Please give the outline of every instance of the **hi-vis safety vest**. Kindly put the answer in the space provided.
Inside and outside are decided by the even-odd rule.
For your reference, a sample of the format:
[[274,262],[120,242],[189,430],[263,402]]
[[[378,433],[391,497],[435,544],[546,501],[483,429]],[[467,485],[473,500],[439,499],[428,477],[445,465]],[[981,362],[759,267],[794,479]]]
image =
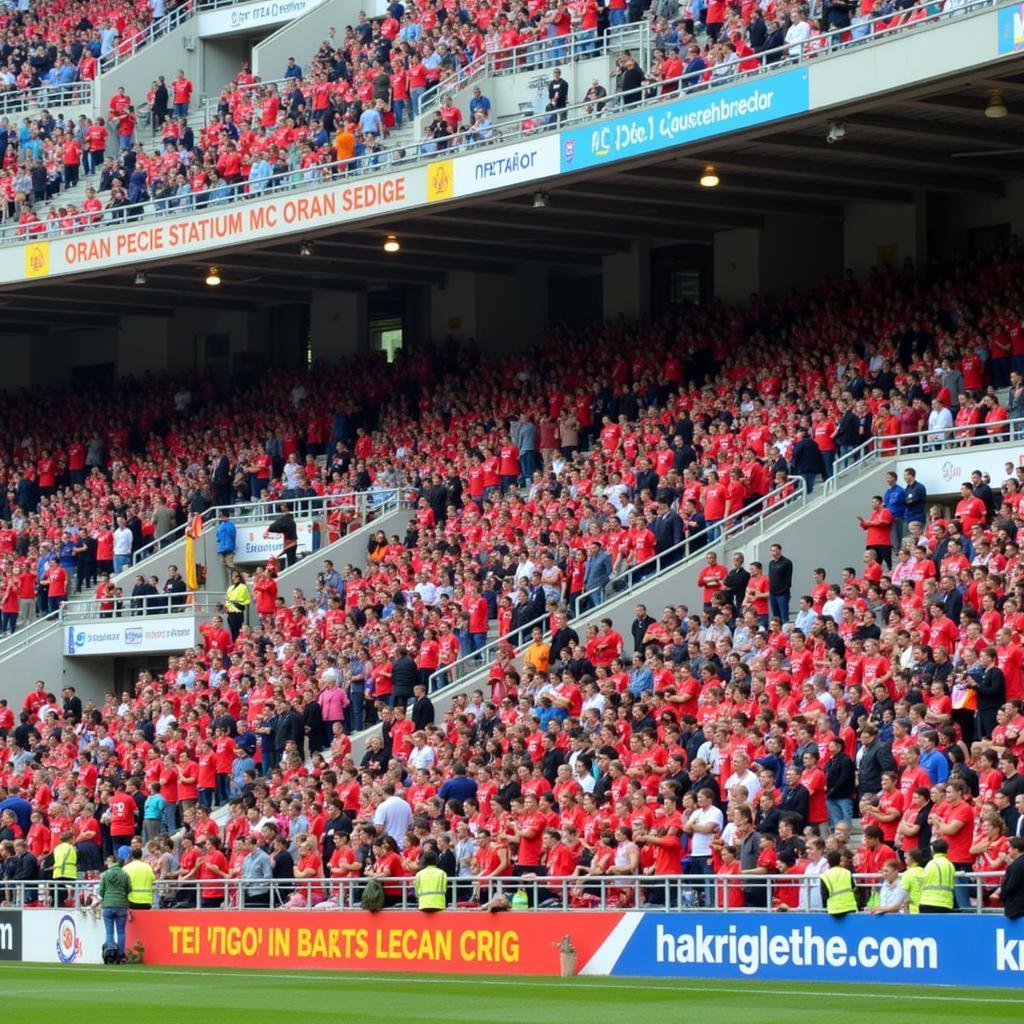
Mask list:
[[72,843],[60,843],[53,851],[53,873],[52,877],[56,880],[72,880],[77,879],[77,849]]
[[131,881],[131,889],[127,898],[129,905],[152,905],[155,879],[155,873],[149,864],[141,860],[128,860],[123,869]]
[[930,862],[925,866],[920,901],[921,906],[934,907],[952,910],[954,906],[955,867],[944,854],[935,854]]
[[444,870],[435,866],[427,866],[418,871],[414,880],[414,889],[420,910],[443,910],[446,905],[446,897],[448,877]]
[[900,881],[901,886],[908,894],[909,911],[912,915],[919,912],[922,890],[925,874],[924,868],[913,864],[905,870]]
[[825,886],[828,894],[825,910],[832,915],[839,915],[852,912],[856,912],[858,908],[854,891],[852,874],[845,868],[837,866],[830,868],[820,876]]

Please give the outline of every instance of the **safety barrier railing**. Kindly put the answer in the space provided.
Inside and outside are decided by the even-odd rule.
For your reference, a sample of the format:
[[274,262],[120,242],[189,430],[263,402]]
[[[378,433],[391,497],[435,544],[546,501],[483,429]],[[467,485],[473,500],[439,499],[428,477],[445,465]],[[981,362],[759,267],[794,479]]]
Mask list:
[[319,188],[372,173],[393,172],[483,147],[533,138],[545,132],[580,126],[628,110],[676,101],[685,96],[765,75],[770,76],[811,60],[820,61],[839,57],[848,47],[878,45],[916,25],[936,25],[949,18],[978,12],[993,6],[1010,6],[995,0],[973,0],[948,13],[934,13],[934,4],[922,3],[896,16],[874,18],[859,25],[857,30],[867,30],[863,37],[849,38],[850,29],[824,33],[808,43],[785,45],[739,60],[725,62],[710,69],[581,101],[558,110],[520,118],[515,125],[477,127],[439,139],[426,138],[407,147],[364,154],[345,161],[328,161],[306,168],[294,167],[281,174],[234,183],[222,183],[215,189],[189,195],[141,199],[109,208],[94,217],[81,216],[70,232],[62,230],[59,221],[6,225],[0,229],[0,244],[18,244],[130,222],[180,216],[196,209],[216,208],[226,204],[264,199],[278,191]]
[[913,455],[922,456],[948,451],[953,452],[993,444],[1024,439],[1024,418],[1007,418],[990,424],[984,423],[936,428],[926,428],[920,431],[896,434],[885,434],[873,436],[860,445],[843,452],[835,459],[830,477],[825,480],[825,493],[832,493],[851,479],[853,475],[882,460]]
[[[523,910],[652,910],[675,912],[709,911],[730,914],[761,911],[781,906],[811,913],[824,913],[818,874],[738,874],[612,875],[590,874],[582,867],[579,875],[568,877],[509,876],[492,877],[450,876],[445,900],[449,911],[508,908]],[[358,909],[370,875],[358,878],[254,879],[157,880],[153,903],[156,909],[193,908],[201,910],[244,909]],[[9,907],[30,909],[57,906],[99,912],[98,882],[79,880],[0,881],[0,890]],[[1002,879],[1002,872],[968,872],[955,876],[964,903],[961,911],[975,914],[1002,913],[990,898]],[[386,899],[384,909],[413,910],[417,908],[413,877],[381,877]],[[854,874],[855,889],[862,912],[871,912],[880,881],[878,874]]]
[[211,616],[224,613],[224,594],[187,590],[134,596],[129,593],[113,594],[108,597],[76,598],[65,602],[60,608],[56,619],[62,624],[72,624],[122,618],[179,615]]
[[[608,588],[627,589],[642,583],[648,583],[680,568],[686,559],[730,538],[756,524],[756,518],[761,513],[771,516],[785,508],[804,504],[807,495],[805,482],[799,478],[793,478],[763,496],[755,499],[721,521],[694,533],[668,549],[637,565],[630,566],[602,586],[589,589],[577,595],[571,595],[573,618],[596,611],[604,600]],[[514,649],[520,646],[536,625],[546,634],[549,614],[546,610],[542,615],[515,627],[507,634],[497,637],[478,650],[468,652],[455,661],[441,667],[429,677],[429,689],[435,693],[457,684],[461,679],[493,664],[501,653],[511,645]]]
[[636,57],[648,59],[650,51],[650,30],[648,22],[611,26],[603,35],[594,30],[580,30],[561,37],[550,37],[511,47],[502,47],[485,52],[426,90],[420,97],[418,115],[427,114],[438,108],[444,94],[460,91],[483,79],[548,68],[567,63],[574,63],[625,49],[637,50]]
[[89,80],[50,85],[42,85],[35,88],[0,92],[0,116],[11,116],[33,111],[49,110],[72,106],[92,106],[94,94],[94,81]]
[[101,56],[99,63],[100,74],[106,74],[147,46],[178,28],[193,17],[196,13],[192,0],[186,0],[161,18],[154,20],[145,28],[125,39],[117,40],[111,50]]
[[[323,519],[335,512],[343,512],[351,515],[350,526],[353,521],[362,526],[391,508],[411,499],[413,492],[403,488],[383,488],[377,491],[340,493],[308,497],[286,497],[213,506],[201,515],[204,530],[217,522],[225,510],[236,527],[276,519],[285,509],[298,519]],[[181,540],[192,526],[191,519],[159,538],[148,543],[132,554],[133,568]]]

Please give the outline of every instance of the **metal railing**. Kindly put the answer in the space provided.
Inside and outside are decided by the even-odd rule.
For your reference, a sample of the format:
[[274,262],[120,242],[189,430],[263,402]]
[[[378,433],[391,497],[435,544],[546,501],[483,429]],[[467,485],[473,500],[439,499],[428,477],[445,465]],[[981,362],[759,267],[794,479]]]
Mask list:
[[0,116],[23,114],[29,111],[76,106],[92,107],[95,82],[91,80],[51,85],[41,85],[35,88],[0,92]]
[[[807,499],[806,483],[800,478],[794,476],[762,497],[756,498],[734,514],[685,538],[672,547],[637,565],[629,566],[603,586],[590,589],[573,596],[576,610],[570,621],[581,620],[598,612],[609,587],[626,591],[640,584],[647,584],[683,567],[688,558],[704,554],[708,550],[753,527],[765,531],[777,512],[805,504]],[[430,691],[437,692],[456,685],[468,676],[490,666],[510,643],[516,648],[535,626],[540,625],[545,634],[549,614],[546,610],[542,615],[491,641],[479,650],[470,652],[433,673],[429,680]]]
[[[235,202],[265,199],[276,191],[324,187],[369,173],[388,173],[459,154],[476,148],[533,138],[542,133],[577,126],[625,111],[677,100],[691,94],[791,69],[813,59],[819,61],[841,56],[848,47],[878,45],[913,26],[936,26],[946,19],[980,11],[999,4],[998,0],[973,0],[949,14],[934,14],[932,4],[922,3],[896,17],[874,18],[857,27],[869,33],[863,38],[846,39],[848,29],[819,35],[820,45],[786,45],[746,58],[757,65],[743,70],[740,63],[718,66],[717,74],[707,70],[606,95],[596,100],[584,100],[555,111],[518,119],[516,124],[473,129],[440,139],[424,139],[404,148],[357,156],[351,160],[321,163],[305,169],[296,167],[258,181],[223,184],[217,189],[183,197],[171,196],[108,208],[97,223],[80,218],[77,231],[137,221],[142,218],[151,221]],[[0,228],[0,244],[19,244],[62,235],[59,225],[40,222],[33,225],[10,225]],[[921,12],[922,20],[891,26],[892,21]]]
[[[448,878],[448,910],[456,912],[475,910],[501,900],[520,910],[653,910],[686,913],[697,911],[733,914],[762,911],[782,905],[810,913],[823,913],[818,875],[713,874],[639,875],[589,875],[583,867],[579,876],[565,877],[508,876],[492,877],[457,876]],[[156,881],[154,908],[241,909],[358,909],[368,878],[271,879],[256,881],[241,878]],[[98,909],[98,882],[79,880],[0,881],[6,906],[26,909],[64,906],[78,910]],[[957,884],[971,904],[961,912],[1001,914],[1001,908],[985,905],[1003,877],[1003,872],[971,872],[957,875]],[[413,877],[379,878],[385,890],[385,909],[412,910],[417,908]],[[878,874],[854,874],[861,905],[868,909],[879,882]]]
[[947,451],[955,451],[998,443],[1024,439],[1024,418],[1007,419],[992,424],[982,423],[970,426],[954,425],[950,428],[928,429],[909,433],[874,435],[860,445],[838,456],[834,462],[831,476],[824,483],[825,493],[831,494],[850,480],[853,475],[881,460],[912,455],[925,456]]
[[[262,501],[239,503],[212,507],[202,514],[203,530],[216,523],[223,511],[227,511],[236,526],[274,520],[284,505],[298,518],[326,519],[331,513],[339,511],[352,512],[353,522],[358,520],[360,527],[411,497],[412,492],[403,488],[389,488],[378,492],[347,492],[339,494],[297,498],[284,497]],[[131,569],[137,568],[150,558],[161,553],[184,538],[186,532],[191,526],[192,518],[161,537],[148,543],[133,553]]]
[[639,57],[650,60],[650,25],[646,22],[612,26],[602,35],[595,30],[575,31],[566,36],[539,39],[526,44],[486,51],[426,90],[420,97],[417,116],[423,116],[438,108],[442,97],[447,93],[461,91],[482,79],[543,69],[601,56],[616,50],[639,48]]
[[152,595],[141,595],[134,598],[130,593],[107,597],[76,598],[63,603],[55,619],[60,625],[147,616],[184,615],[209,616],[224,613],[224,594],[186,590],[173,593],[162,592]]
[[110,51],[101,56],[99,63],[100,74],[106,74],[150,44],[173,31],[192,18],[196,12],[192,0],[186,0],[162,17],[152,22],[145,28],[125,39],[118,39]]

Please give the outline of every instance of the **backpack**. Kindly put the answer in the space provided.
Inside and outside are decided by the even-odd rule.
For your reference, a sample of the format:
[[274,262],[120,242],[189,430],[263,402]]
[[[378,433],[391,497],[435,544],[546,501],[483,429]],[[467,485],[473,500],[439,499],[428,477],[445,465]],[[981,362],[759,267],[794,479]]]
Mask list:
[[364,890],[361,900],[361,909],[368,911],[378,911],[384,908],[385,900],[385,895],[383,887],[378,879],[374,878],[369,880]]

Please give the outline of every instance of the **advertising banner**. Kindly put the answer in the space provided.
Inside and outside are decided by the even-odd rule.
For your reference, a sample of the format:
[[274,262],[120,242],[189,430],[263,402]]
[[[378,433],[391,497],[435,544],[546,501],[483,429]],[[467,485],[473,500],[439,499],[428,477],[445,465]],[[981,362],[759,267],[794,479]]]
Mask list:
[[[267,538],[262,537],[265,530],[268,523],[236,528],[235,562],[240,564],[265,563],[269,557],[281,553],[282,541],[280,535],[272,535]],[[311,520],[297,521],[298,553],[303,555],[311,553],[313,549],[313,524]]]
[[[426,178],[422,167],[405,172],[362,178],[355,182],[340,181],[326,188],[294,193],[283,192],[265,200],[207,208],[197,212],[150,222],[132,223],[53,240],[35,242],[24,249],[24,278],[39,278],[193,253],[205,254],[219,246],[242,242],[252,242],[293,232],[357,221],[423,204],[426,192]],[[5,260],[0,262],[5,277],[9,268]]]
[[583,969],[584,974],[604,975],[778,981],[852,982],[1013,987],[1024,981],[1024,920],[1008,921],[1001,916],[957,915],[887,915],[884,919],[857,913],[838,920],[823,914],[779,914],[627,913]]
[[550,135],[512,145],[495,148],[486,147],[463,156],[430,164],[427,169],[427,199],[432,202],[472,195],[542,179],[556,175],[560,172],[558,136]]
[[687,95],[676,102],[597,122],[561,133],[561,172],[566,172],[599,166],[759,125],[807,111],[810,107],[807,70],[795,69],[730,86]]
[[110,620],[65,626],[65,654],[70,656],[85,655],[126,655],[151,652],[179,651],[198,642],[197,622],[195,615],[145,617],[141,616],[124,620]]
[[[919,482],[923,484],[929,495],[950,495],[958,493],[962,484],[971,482],[971,474],[976,470],[989,476],[993,487],[998,488],[1006,478],[1012,474],[1018,466],[1024,465],[1024,446],[991,449],[985,446],[975,446],[970,448],[952,449],[943,452],[901,457],[896,466],[899,484],[903,485],[903,470],[913,467]],[[1011,466],[1011,471],[1007,472],[1007,463]]]
[[21,912],[15,911],[0,911],[0,961],[18,961],[22,959],[22,931]]
[[102,921],[91,912],[83,910],[36,909],[23,912],[23,943],[22,960],[26,962],[51,963],[68,965],[81,964],[101,964],[105,930]]
[[201,39],[241,31],[250,31],[294,20],[319,6],[325,0],[272,0],[268,2],[237,5],[201,12],[198,18],[198,33]]
[[620,913],[458,913],[428,915],[417,912],[208,911],[148,911],[134,913],[128,931],[128,943],[143,942],[146,963],[202,967],[408,971],[435,971],[504,974],[558,975],[559,969],[558,940],[569,934],[583,963],[592,956],[620,918]]
[[998,53],[1002,55],[1024,50],[1024,2],[1017,6],[1001,9],[997,12],[998,46]]

